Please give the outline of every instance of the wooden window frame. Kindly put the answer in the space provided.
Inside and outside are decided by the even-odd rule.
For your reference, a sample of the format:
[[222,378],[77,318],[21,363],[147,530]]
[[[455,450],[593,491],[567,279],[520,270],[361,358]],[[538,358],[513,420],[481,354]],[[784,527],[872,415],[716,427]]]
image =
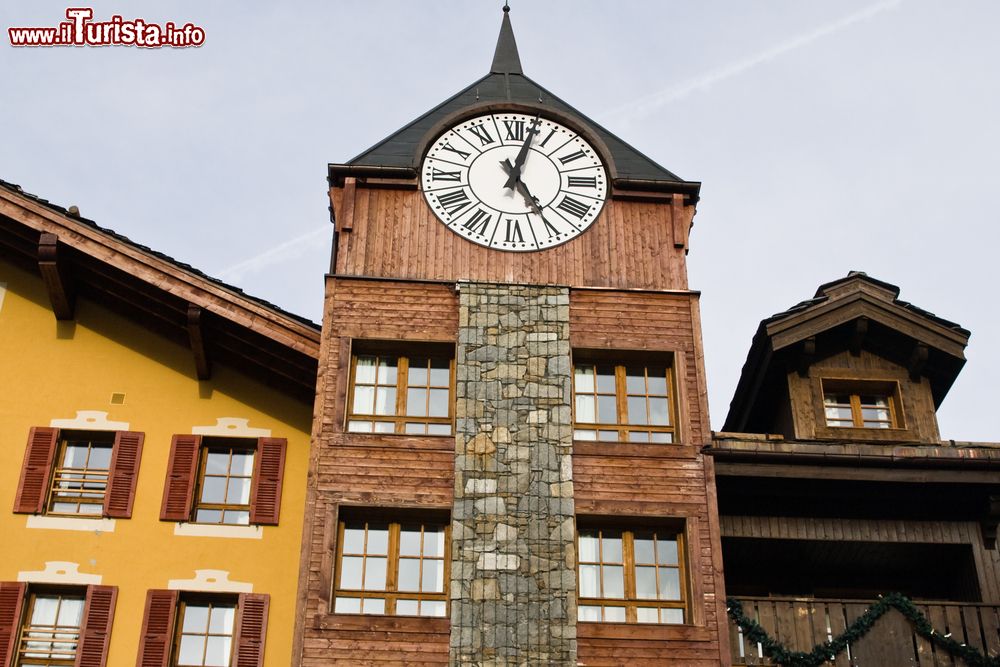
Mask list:
[[[578,607],[589,606],[601,607],[602,621],[577,620],[581,623],[622,623],[622,621],[603,620],[604,607],[625,607],[625,623],[647,626],[666,626],[693,625],[692,613],[690,602],[692,596],[687,553],[687,538],[685,529],[665,526],[642,527],[629,525],[618,527],[603,524],[582,527],[577,533],[577,553],[580,554],[579,539],[583,533],[596,533],[599,539],[605,531],[620,534],[622,542],[622,558],[624,598],[577,596]],[[653,533],[659,542],[660,534],[673,536],[677,543],[680,600],[667,600],[638,598],[636,594],[636,568],[634,542],[636,534]],[[655,623],[638,620],[638,607],[664,609],[681,609],[684,617],[683,623]],[[581,561],[578,556],[577,575],[579,581],[581,565],[598,564],[602,583],[603,577],[603,548],[598,553],[599,561]],[[661,568],[671,568],[675,566],[655,564],[658,588]]]
[[[456,369],[455,354],[446,352],[438,346],[426,350],[418,349],[411,353],[403,353],[379,344],[373,349],[363,346],[351,350],[349,377],[347,390],[346,411],[343,431],[355,435],[404,435],[422,437],[454,437],[455,427]],[[444,417],[406,415],[407,395],[410,359],[422,357],[433,359],[447,359],[449,364],[448,405],[448,415]],[[383,415],[355,413],[354,409],[357,363],[360,356],[393,357],[397,362],[397,376],[395,386],[396,394],[395,413],[390,415]],[[450,428],[450,433],[406,433],[406,423],[418,423],[427,426],[433,424],[445,424]],[[351,431],[350,426],[351,421],[372,422],[373,431]],[[393,423],[393,430],[382,432],[374,431],[374,423]],[[443,389],[443,386],[429,384],[429,374],[426,389]],[[377,376],[376,383],[373,387],[390,386],[377,384]]]
[[[206,437],[201,442],[198,454],[199,459],[197,468],[191,512],[191,522],[203,525],[236,526],[253,525],[253,503],[252,488],[254,475],[259,464],[259,440],[255,438]],[[253,463],[249,476],[232,476],[228,468],[226,476],[228,493],[228,481],[234,477],[248,480],[251,487],[250,495],[246,504],[224,503],[203,503],[200,499],[206,480],[206,473],[208,457],[211,449],[230,449],[230,467],[234,450],[241,450],[253,453]],[[247,512],[249,521],[245,524],[222,522],[226,511],[235,512]],[[220,522],[206,522],[197,520],[199,510],[221,511]],[[221,477],[213,474],[212,477]]]
[[[172,667],[176,667],[180,658],[180,645],[183,634],[184,617],[188,604],[218,606],[231,606],[233,610],[233,623],[230,636],[230,664],[234,664],[234,660],[238,652],[236,642],[238,631],[240,600],[238,594],[218,594],[182,593],[177,600],[175,613],[174,634],[171,647],[169,665]],[[207,648],[207,637],[221,635],[210,635],[206,626],[206,634],[197,636],[206,637],[206,650]]]
[[[72,666],[76,664],[83,640],[87,594],[87,587],[53,587],[32,585],[26,592],[21,619],[19,625],[12,665],[19,666],[25,662],[52,667]],[[80,622],[76,629],[76,639],[65,639],[39,640],[45,642],[60,643],[75,642],[76,646],[71,655],[64,658],[29,658],[24,654],[34,652],[26,648],[29,632],[48,632],[54,635],[71,634],[72,630],[66,631],[57,628],[67,628],[71,626],[31,626],[30,623],[36,601],[38,596],[60,596],[60,606],[64,598],[79,599],[82,603]]]
[[[446,521],[416,517],[399,519],[377,518],[342,518],[338,519],[335,567],[333,579],[333,594],[330,599],[330,613],[338,615],[361,615],[374,618],[389,616],[399,616],[405,618],[433,619],[448,618],[450,608],[449,593],[451,550],[451,537],[450,524]],[[386,583],[385,590],[340,589],[340,581],[343,571],[342,565],[345,527],[349,523],[363,523],[367,529],[368,524],[386,524],[388,528]],[[422,535],[426,526],[440,526],[444,532],[444,547],[442,559],[430,558],[427,560],[443,560],[442,591],[438,593],[397,590],[400,555],[399,550],[401,527],[417,524],[421,526]],[[396,604],[399,599],[444,602],[446,613],[442,616],[416,615],[400,615],[396,613]],[[337,597],[360,599],[385,599],[385,610],[383,614],[366,614],[362,612],[336,612],[335,607]],[[420,559],[421,563],[425,560],[421,551]]]
[[[629,358],[634,355],[625,354],[611,359],[603,358],[594,358],[590,355],[584,354],[573,360],[571,378],[574,439],[580,442],[589,442],[622,443],[634,445],[678,445],[680,431],[677,421],[677,388],[674,364],[671,357],[655,357],[651,360],[648,354],[641,358]],[[666,372],[667,400],[669,425],[632,424],[628,422],[628,398],[639,394],[629,394],[627,386],[627,366],[640,366],[644,367],[644,376],[648,391],[649,367],[653,365],[664,365]],[[616,408],[618,419],[616,423],[582,422],[576,421],[576,373],[578,366],[593,366],[595,370],[595,390],[592,395],[610,395],[597,393],[596,380],[596,367],[609,365],[614,367]],[[636,441],[628,439],[631,432],[646,433],[668,433],[670,438],[669,442]],[[618,441],[600,440],[600,431],[618,431]],[[576,431],[597,431],[597,436],[594,440],[576,438]],[[647,412],[650,394],[646,392]],[[595,418],[599,414],[595,400]]]
[[[823,427],[838,431],[846,429],[859,429],[878,432],[897,430],[905,430],[902,407],[901,391],[899,382],[894,380],[846,379],[840,378],[820,378],[820,409]],[[862,409],[861,395],[871,395],[886,396],[891,424],[887,427],[865,425]],[[826,398],[828,394],[845,394],[849,396],[852,419],[852,425],[831,424],[826,414]]]
[[[45,514],[51,516],[86,518],[99,518],[105,516],[105,506],[112,470],[116,431],[76,431],[68,430],[60,432],[52,465],[52,471],[45,503]],[[108,469],[93,469],[99,472],[93,472],[88,468],[65,468],[61,464],[71,443],[78,443],[87,440],[88,449],[92,449],[95,445],[109,448]],[[57,500],[57,493],[67,489],[58,487],[63,481],[67,482],[78,481],[82,483],[104,483],[99,497],[83,498],[84,489],[80,489],[75,500]],[[75,502],[78,506],[83,504],[98,505],[102,511],[94,513],[72,512],[59,512],[52,508],[57,503]],[[104,474],[103,479],[91,479],[83,476],[100,474]],[[98,492],[94,490],[85,492],[95,497]]]

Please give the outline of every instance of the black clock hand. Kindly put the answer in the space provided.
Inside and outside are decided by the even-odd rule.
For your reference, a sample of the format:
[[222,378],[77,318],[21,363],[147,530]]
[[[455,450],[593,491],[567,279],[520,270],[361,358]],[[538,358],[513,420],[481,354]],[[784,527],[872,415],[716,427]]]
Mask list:
[[[539,215],[544,217],[538,200],[531,194],[526,184],[522,181],[519,176],[516,179],[515,186],[516,190],[523,196],[526,205]],[[514,167],[508,159],[499,163],[509,175],[514,173]]]
[[536,112],[536,117],[532,120],[531,125],[526,131],[526,137],[524,142],[521,147],[509,174],[509,178],[506,182],[504,188],[513,189],[521,174],[521,169],[526,159],[531,141],[538,130],[539,115]]

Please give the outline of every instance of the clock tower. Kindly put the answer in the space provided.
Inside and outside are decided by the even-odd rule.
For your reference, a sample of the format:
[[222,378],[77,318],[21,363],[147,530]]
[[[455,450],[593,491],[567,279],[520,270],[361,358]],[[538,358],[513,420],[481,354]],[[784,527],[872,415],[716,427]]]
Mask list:
[[687,284],[685,259],[700,183],[683,181],[524,75],[506,6],[490,73],[350,161],[328,166],[335,229],[331,269],[328,275],[296,632],[298,665],[356,664],[553,665],[643,663],[690,665],[722,664],[729,660],[712,463],[700,453],[710,438],[697,297]]

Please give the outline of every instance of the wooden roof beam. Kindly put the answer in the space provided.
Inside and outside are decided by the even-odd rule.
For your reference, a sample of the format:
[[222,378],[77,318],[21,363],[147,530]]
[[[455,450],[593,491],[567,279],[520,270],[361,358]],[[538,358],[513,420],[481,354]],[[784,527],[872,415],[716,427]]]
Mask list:
[[203,381],[211,378],[211,362],[205,345],[203,321],[203,309],[195,304],[189,304],[187,312],[187,329],[191,348],[194,358],[197,378]]
[[863,316],[855,320],[854,323],[849,346],[851,355],[858,358],[861,355],[862,347],[869,328],[869,322],[868,318]]
[[986,549],[992,550],[997,548],[997,543],[998,523],[1000,523],[1000,496],[994,495],[989,496],[989,503],[986,515],[980,522],[980,526],[984,545]]
[[58,237],[51,233],[41,233],[38,242],[38,267],[49,297],[56,319],[61,321],[72,320],[74,316],[76,293],[75,286],[69,278],[69,272],[65,255],[60,261],[59,254],[59,244]]
[[924,342],[917,342],[914,346],[908,364],[908,369],[911,380],[918,382],[927,362],[929,355],[929,348]]
[[816,336],[812,336],[802,341],[801,346],[797,360],[797,370],[800,377],[808,377],[808,372],[809,368],[815,359],[816,351]]

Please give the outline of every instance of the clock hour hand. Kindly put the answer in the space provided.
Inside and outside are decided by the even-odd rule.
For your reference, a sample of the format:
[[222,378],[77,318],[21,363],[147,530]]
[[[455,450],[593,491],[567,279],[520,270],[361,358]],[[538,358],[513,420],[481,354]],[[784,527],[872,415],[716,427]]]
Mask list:
[[[544,217],[539,203],[536,197],[533,196],[525,183],[521,180],[519,175],[517,175],[514,187],[523,197],[526,204],[537,214]],[[515,173],[515,167],[511,164],[509,159],[500,162],[501,165],[510,176]]]
[[538,133],[538,128],[539,116],[537,112],[535,117],[532,121],[530,126],[526,131],[526,137],[516,157],[513,165],[508,173],[509,177],[504,187],[509,189],[513,189],[521,174],[521,169],[527,157],[529,147],[534,135]]

